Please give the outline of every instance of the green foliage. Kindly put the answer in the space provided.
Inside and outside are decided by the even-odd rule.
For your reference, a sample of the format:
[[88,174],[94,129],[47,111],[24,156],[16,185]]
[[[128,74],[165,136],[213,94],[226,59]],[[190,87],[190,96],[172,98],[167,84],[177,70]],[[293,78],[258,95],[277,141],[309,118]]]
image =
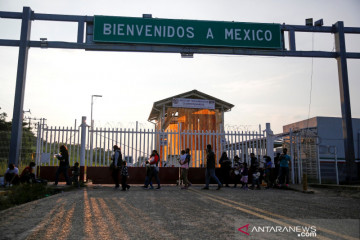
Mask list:
[[[4,113],[0,113],[0,176],[6,171],[9,159],[11,133],[12,121],[6,121],[7,114],[3,112]],[[28,165],[33,159],[33,154],[36,150],[36,137],[29,126],[27,126],[27,123],[23,123],[22,140],[21,153],[20,151],[21,161],[21,165],[24,166]]]
[[2,196],[0,196],[0,210],[2,210],[11,207],[11,206],[23,204],[32,201],[49,196],[55,193],[54,189],[49,188],[45,185],[41,184],[21,184],[17,186],[13,186],[10,190],[8,190],[6,195]]

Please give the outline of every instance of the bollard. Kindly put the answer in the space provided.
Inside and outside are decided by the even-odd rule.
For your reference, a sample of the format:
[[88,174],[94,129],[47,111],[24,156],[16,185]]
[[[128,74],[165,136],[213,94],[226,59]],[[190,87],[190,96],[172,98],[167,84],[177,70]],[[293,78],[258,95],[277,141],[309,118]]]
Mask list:
[[303,192],[307,192],[308,190],[307,176],[308,175],[304,173],[303,176]]

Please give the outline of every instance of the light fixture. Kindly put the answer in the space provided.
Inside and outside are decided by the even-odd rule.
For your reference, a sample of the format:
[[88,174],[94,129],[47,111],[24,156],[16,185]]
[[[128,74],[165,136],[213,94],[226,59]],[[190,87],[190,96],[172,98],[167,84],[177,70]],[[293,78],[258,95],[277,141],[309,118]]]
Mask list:
[[47,38],[40,38],[41,43],[40,41],[40,47],[43,48],[47,48],[48,46]]
[[305,20],[306,27],[307,26],[313,26],[313,18],[309,18]]
[[315,21],[315,26],[323,26],[323,19],[318,19],[320,20]]
[[[102,97],[102,95],[91,95],[91,126],[90,124],[91,128],[90,143],[90,149],[93,149],[93,131],[94,127],[93,120],[93,98],[96,97]],[[93,155],[93,151],[90,151],[90,160],[92,163]]]
[[181,52],[181,57],[184,58],[193,58],[194,56],[194,54],[193,53],[189,53]]
[[143,18],[152,18],[152,14],[143,14]]
[[91,127],[92,131],[94,126],[93,125],[93,98],[96,97],[102,97],[102,95],[92,95],[91,98]]

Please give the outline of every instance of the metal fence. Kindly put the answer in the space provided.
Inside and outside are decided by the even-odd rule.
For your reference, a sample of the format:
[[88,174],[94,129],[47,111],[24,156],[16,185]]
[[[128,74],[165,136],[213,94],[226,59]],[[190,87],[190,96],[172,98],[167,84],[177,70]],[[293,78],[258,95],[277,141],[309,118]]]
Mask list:
[[190,167],[204,167],[206,163],[206,146],[210,143],[216,156],[217,165],[222,153],[225,152],[232,161],[237,154],[242,161],[249,161],[249,156],[252,152],[261,159],[266,153],[266,136],[265,131],[261,131],[261,127],[259,125],[259,131],[229,131],[225,132],[203,131],[158,131],[147,129],[99,128],[91,129],[90,127],[82,128],[86,130],[85,138],[82,142],[81,135],[81,126],[77,127],[75,123],[75,127],[45,127],[39,124],[37,135],[38,136],[36,156],[39,165],[46,166],[54,166],[58,165],[58,161],[54,155],[59,152],[59,147],[63,144],[68,147],[71,166],[76,162],[81,162],[81,142],[85,143],[84,159],[85,157],[84,165],[89,166],[109,166],[111,161],[112,149],[114,145],[118,145],[122,149],[123,158],[127,161],[129,166],[143,166],[153,150],[157,150],[160,156],[161,164],[162,167],[175,167],[179,166],[178,160],[180,156],[181,150],[190,149],[191,159]]

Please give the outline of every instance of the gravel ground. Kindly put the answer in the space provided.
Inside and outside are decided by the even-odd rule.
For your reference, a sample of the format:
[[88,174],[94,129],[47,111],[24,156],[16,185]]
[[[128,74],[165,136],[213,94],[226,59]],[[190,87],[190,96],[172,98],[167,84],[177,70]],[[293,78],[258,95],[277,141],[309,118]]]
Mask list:
[[[175,186],[163,186],[161,190],[145,190],[138,186],[132,186],[130,190],[125,192],[115,190],[109,185],[103,186],[89,185],[88,187],[59,194],[9,209],[0,212],[0,239],[174,239],[243,239],[247,236],[237,230],[251,221],[250,227],[256,224],[279,225],[316,225],[317,238],[324,239],[359,239],[360,200],[355,196],[344,193],[339,195],[336,191],[316,189],[314,194],[305,194],[301,192],[272,189],[264,190],[245,191],[240,189],[226,188],[216,191],[214,185],[208,190],[201,190],[201,186],[194,186],[189,190],[181,190]],[[262,235],[261,239],[300,239],[293,234],[277,233]],[[251,232],[253,238],[255,233]]]

